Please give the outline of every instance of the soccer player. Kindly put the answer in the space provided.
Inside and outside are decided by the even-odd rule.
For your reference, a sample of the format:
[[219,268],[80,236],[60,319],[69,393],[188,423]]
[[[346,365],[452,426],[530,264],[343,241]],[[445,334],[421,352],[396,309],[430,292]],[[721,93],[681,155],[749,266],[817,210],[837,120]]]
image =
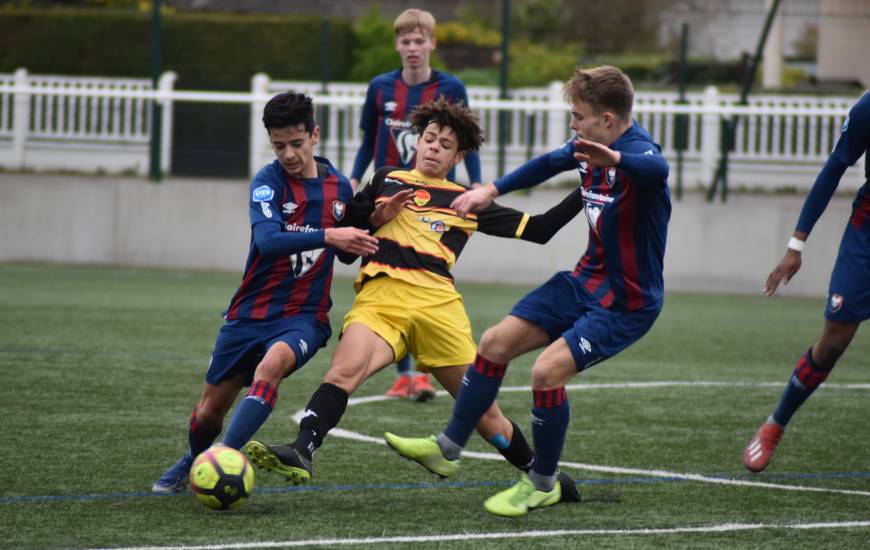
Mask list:
[[[374,77],[369,84],[360,122],[363,137],[351,174],[351,184],[356,188],[370,162],[374,160],[374,169],[389,166],[409,169],[414,167],[417,135],[409,116],[415,107],[429,102],[444,95],[448,101],[468,103],[467,93],[463,82],[451,74],[435,70],[430,65],[430,54],[436,47],[435,31],[436,21],[430,12],[418,9],[406,9],[394,20],[395,48],[401,57],[402,68]],[[425,372],[412,375],[411,358],[406,355],[398,360],[396,381],[386,393],[388,397],[411,398],[417,401],[427,401],[435,396],[435,390]],[[468,151],[465,157],[465,165],[472,185],[481,181],[480,162],[477,151]],[[455,172],[452,167],[446,178],[453,182]]]
[[249,252],[241,283],[224,314],[226,320],[217,337],[200,400],[194,408],[189,423],[189,451],[153,484],[153,492],[180,492],[185,488],[193,458],[213,444],[221,431],[224,418],[243,386],[251,387],[236,408],[222,442],[238,450],[253,435],[275,407],[278,388],[282,380],[306,364],[331,335],[328,316],[334,256],[337,250],[355,254],[370,254],[377,250],[377,240],[366,231],[353,227],[338,227],[352,218],[347,206],[352,196],[351,184],[326,159],[314,156],[313,151],[319,140],[319,128],[315,122],[312,100],[302,94],[285,93],[274,96],[266,105],[262,119],[277,159],[258,172],[251,182],[248,207],[252,233]]
[[[476,354],[470,321],[449,272],[473,232],[544,243],[580,211],[582,204],[577,190],[543,215],[533,216],[494,204],[466,218],[458,216],[449,204],[467,188],[445,179],[451,168],[461,161],[468,151],[476,150],[484,138],[475,115],[463,105],[440,100],[415,108],[410,117],[418,133],[415,170],[386,167],[377,170],[368,186],[356,194],[355,201],[373,206],[404,190],[414,190],[413,200],[392,220],[376,229],[374,234],[379,240],[378,252],[364,258],[354,285],[359,293],[344,320],[342,336],[332,358],[331,368],[305,408],[297,439],[290,444],[269,446],[253,440],[244,448],[252,462],[298,483],[309,481],[312,474],[311,459],[329,431],[337,425],[345,411],[349,396],[370,376],[406,353],[412,353],[421,369],[429,370],[452,396],[457,392],[467,365]],[[517,425],[506,418],[493,401],[480,415],[477,429],[513,466],[527,470],[533,454]],[[564,475],[559,483],[565,483],[566,499],[578,499],[574,482]],[[445,469],[432,468],[437,475],[451,475],[453,464],[445,463]]]
[[462,194],[451,206],[465,214],[487,207],[496,196],[539,183],[565,170],[576,170],[580,178],[580,190],[589,228],[587,249],[572,272],[560,272],[519,301],[503,320],[483,333],[477,355],[466,372],[449,424],[440,435],[424,439],[384,434],[388,444],[400,454],[432,470],[456,471],[461,451],[482,414],[493,404],[510,360],[529,351],[544,348],[535,361],[530,375],[533,393],[532,426],[535,453],[533,467],[514,486],[486,500],[484,509],[499,516],[518,517],[532,509],[549,506],[559,501],[562,485],[556,482],[559,461],[569,421],[569,405],[565,385],[580,372],[615,355],[642,337],[656,320],[663,303],[663,258],[671,206],[667,181],[669,166],[651,136],[632,117],[633,87],[629,78],[616,67],[605,66],[576,71],[564,87],[565,98],[571,106],[571,127],[577,136],[559,149],[531,160],[497,181]]
[[[870,181],[870,162],[865,167],[865,183],[859,190],[853,204],[852,213],[845,229],[829,284],[824,326],[819,340],[800,357],[793,373],[785,387],[779,405],[760,427],[743,452],[743,462],[747,469],[757,474],[767,467],[787,425],[796,411],[825,380],[853,338],[861,322],[870,318],[870,193],[867,186]],[[774,294],[780,283],[787,284],[801,267],[801,255],[806,241],[813,227],[827,206],[845,170],[870,150],[870,93],[865,93],[851,109],[843,127],[841,135],[804,202],[794,233],[789,241],[785,255],[767,278],[763,293],[769,296]]]

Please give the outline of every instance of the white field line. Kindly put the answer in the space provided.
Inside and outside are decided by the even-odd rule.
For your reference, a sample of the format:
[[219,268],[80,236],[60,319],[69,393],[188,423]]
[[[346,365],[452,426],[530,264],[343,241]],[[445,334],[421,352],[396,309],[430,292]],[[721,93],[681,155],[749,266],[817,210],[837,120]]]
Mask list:
[[445,534],[439,535],[320,539],[236,543],[184,546],[150,546],[118,548],[112,550],[222,550],[279,548],[309,546],[325,546],[412,543],[420,543],[481,540],[528,539],[552,537],[609,535],[610,536],[628,536],[720,533],[768,529],[775,530],[848,529],[861,529],[870,527],[870,521],[859,521],[793,524],[725,524],[691,527],[629,529],[591,529],[474,533]]
[[[677,479],[723,485],[752,487],[793,491],[830,493],[849,495],[870,496],[870,492],[864,491],[754,481],[711,477],[698,474],[597,465],[566,461],[560,461],[560,467],[603,473]],[[569,390],[652,388],[682,386],[723,386],[780,387],[783,383],[740,383],[693,381],[660,381],[658,382],[638,382],[595,384],[578,384],[565,387]],[[336,428],[330,431],[331,435],[351,440],[382,445],[386,445],[382,437],[373,437],[340,428]],[[501,454],[467,451],[463,451],[463,456],[486,460],[503,460]],[[388,400],[384,395],[349,398],[348,406]],[[870,389],[870,384],[827,384],[823,386],[832,389]],[[508,392],[531,391],[526,386],[501,387],[500,392]],[[300,422],[304,412],[300,410],[293,415],[293,419],[296,423]],[[446,396],[447,392],[441,391],[437,395]]]

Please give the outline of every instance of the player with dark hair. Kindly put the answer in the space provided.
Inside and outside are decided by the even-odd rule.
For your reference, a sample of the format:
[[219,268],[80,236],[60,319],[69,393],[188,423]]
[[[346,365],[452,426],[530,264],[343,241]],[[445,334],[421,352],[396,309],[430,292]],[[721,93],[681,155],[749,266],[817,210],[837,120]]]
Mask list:
[[526,514],[529,510],[558,503],[564,485],[557,483],[558,465],[569,421],[569,405],[565,385],[578,373],[619,353],[643,336],[651,328],[663,304],[663,258],[671,206],[667,182],[669,168],[659,146],[632,117],[633,89],[630,79],[616,67],[604,66],[575,72],[563,91],[571,108],[571,128],[577,135],[561,148],[530,161],[495,182],[470,191],[457,198],[451,206],[461,213],[471,213],[489,206],[494,197],[518,189],[530,187],[566,170],[578,170],[583,204],[589,226],[588,247],[572,272],[560,272],[519,301],[503,320],[483,334],[477,355],[466,372],[449,424],[440,435],[427,438],[404,438],[388,433],[385,441],[399,453],[433,471],[456,471],[461,451],[482,414],[494,403],[509,362],[521,354],[544,347],[532,366],[534,464],[516,485],[486,500],[484,509],[496,515],[514,517]]
[[353,193],[349,182],[328,160],[314,156],[313,149],[320,139],[311,99],[303,94],[285,93],[274,96],[266,105],[262,118],[277,159],[259,171],[251,182],[248,207],[252,233],[249,252],[241,283],[224,314],[225,321],[216,339],[201,398],[194,408],[189,424],[189,451],[153,484],[154,492],[179,492],[185,488],[193,458],[211,446],[222,430],[223,420],[243,386],[251,388],[236,407],[222,443],[239,450],[273,411],[281,381],[307,363],[332,335],[327,312],[331,308],[330,291],[335,250],[364,255],[377,251],[377,240],[365,230],[341,226],[352,218],[346,207]]
[[[824,326],[820,339],[801,356],[785,388],[778,406],[758,430],[743,452],[743,460],[745,467],[756,474],[767,467],[792,415],[826,379],[852,340],[861,322],[870,318],[870,189],[870,162],[865,167],[865,182],[858,191],[852,207],[852,213],[845,229],[829,284]],[[768,277],[764,289],[765,295],[772,296],[781,282],[787,284],[800,268],[804,245],[813,227],[826,208],[845,171],[870,149],[870,91],[852,107],[842,129],[841,136],[818,176],[804,203],[794,232],[788,244],[786,254]]]
[[[402,68],[376,76],[369,83],[360,121],[363,139],[357,153],[350,180],[355,189],[372,159],[375,169],[387,166],[409,169],[414,168],[417,134],[409,115],[415,107],[443,96],[450,102],[461,102],[468,106],[467,90],[461,80],[445,72],[433,69],[430,65],[430,54],[436,47],[435,31],[436,21],[430,12],[418,9],[406,9],[394,20],[395,48],[401,58]],[[398,360],[396,381],[386,394],[390,397],[409,398],[419,401],[425,401],[434,397],[435,391],[426,373],[418,373],[413,376],[410,359],[406,356]],[[468,150],[464,159],[470,181],[473,185],[481,181],[480,162],[477,151]],[[451,167],[446,179],[454,181],[455,170]]]
[[[413,190],[413,198],[396,217],[374,231],[380,245],[376,254],[364,258],[354,285],[359,293],[344,320],[342,337],[333,355],[331,368],[307,405],[296,440],[290,444],[270,446],[253,440],[245,448],[253,463],[280,474],[295,483],[308,482],[312,473],[311,459],[329,431],[339,423],[347,405],[348,397],[370,376],[407,352],[414,356],[419,367],[429,371],[451,395],[456,395],[468,363],[476,356],[470,321],[449,272],[473,232],[544,243],[579,212],[582,204],[577,190],[545,214],[533,216],[494,204],[464,219],[449,204],[468,189],[445,179],[451,168],[461,161],[467,152],[477,150],[484,138],[475,115],[465,106],[441,100],[417,107],[409,117],[418,132],[416,168],[410,171],[387,166],[376,171],[369,185],[356,194],[355,201],[372,207],[403,191]],[[506,418],[493,402],[475,423],[479,432],[515,466],[527,470],[533,454],[517,425]],[[576,487],[567,475],[563,477],[567,497],[576,496]],[[453,472],[436,470],[437,474],[446,476]]]

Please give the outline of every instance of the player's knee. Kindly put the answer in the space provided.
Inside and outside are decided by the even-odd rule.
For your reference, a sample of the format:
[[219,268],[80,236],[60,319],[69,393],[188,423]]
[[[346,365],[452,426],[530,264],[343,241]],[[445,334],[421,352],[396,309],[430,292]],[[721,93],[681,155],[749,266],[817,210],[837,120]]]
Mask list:
[[220,402],[220,400],[212,398],[204,398],[197,406],[193,414],[194,418],[195,424],[209,427],[221,425],[230,405]]
[[558,371],[550,364],[544,361],[538,359],[533,366],[531,376],[531,382],[533,390],[544,390],[557,388],[563,384],[558,375]]
[[500,333],[497,327],[490,327],[482,335],[478,349],[479,354],[490,361],[499,364],[507,364],[510,360],[508,344]]

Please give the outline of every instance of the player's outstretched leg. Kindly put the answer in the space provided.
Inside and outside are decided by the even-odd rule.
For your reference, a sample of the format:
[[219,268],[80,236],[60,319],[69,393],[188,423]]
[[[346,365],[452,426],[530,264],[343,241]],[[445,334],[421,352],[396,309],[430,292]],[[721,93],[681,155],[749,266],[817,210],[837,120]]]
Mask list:
[[189,451],[174,464],[164,472],[156,482],[152,485],[152,491],[159,493],[180,493],[186,489],[188,482],[189,473],[194,459]]
[[268,445],[252,440],[245,445],[243,450],[253,464],[283,476],[289,481],[294,484],[306,483],[311,479],[313,471],[311,461],[307,459],[291,445]]
[[495,515],[507,517],[519,517],[527,514],[530,510],[554,505],[561,501],[561,483],[555,483],[550,491],[539,491],[526,474],[522,474],[520,481],[512,487],[493,496],[485,501],[484,508],[489,512]]
[[438,443],[436,436],[432,435],[426,438],[403,438],[388,432],[384,436],[386,443],[401,456],[407,459],[418,463],[426,469],[442,478],[450,477],[459,470],[460,459],[449,460],[444,457]]

